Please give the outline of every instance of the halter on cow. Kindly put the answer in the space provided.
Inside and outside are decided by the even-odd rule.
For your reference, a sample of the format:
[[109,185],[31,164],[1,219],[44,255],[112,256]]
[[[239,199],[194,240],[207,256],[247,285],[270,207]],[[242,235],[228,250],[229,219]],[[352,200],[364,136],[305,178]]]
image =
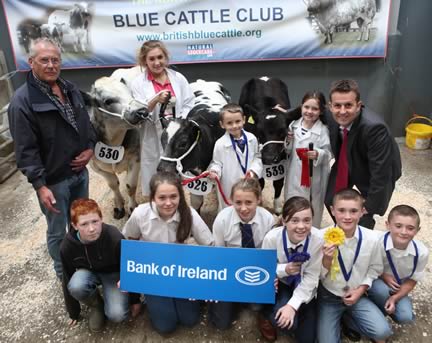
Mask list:
[[[177,172],[184,177],[189,177],[192,175],[198,175],[206,170],[212,159],[214,145],[217,139],[223,135],[224,131],[219,124],[219,111],[231,99],[229,93],[220,83],[199,80],[190,84],[196,97],[195,101],[195,105],[189,113],[187,119],[174,119],[169,121],[162,134],[162,144],[164,152],[158,167],[158,171],[170,171]],[[191,197],[192,207],[199,209],[202,204],[202,198]]]

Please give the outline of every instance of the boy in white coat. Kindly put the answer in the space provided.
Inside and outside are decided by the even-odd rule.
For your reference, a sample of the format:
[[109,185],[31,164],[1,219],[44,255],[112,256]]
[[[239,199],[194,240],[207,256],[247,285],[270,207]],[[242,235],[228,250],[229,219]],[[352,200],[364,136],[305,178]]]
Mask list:
[[[242,108],[238,105],[230,103],[226,105],[221,109],[220,116],[220,126],[226,130],[224,135],[216,141],[213,153],[213,159],[209,167],[210,172],[209,177],[213,179],[220,178],[222,189],[226,197],[230,194],[232,187],[240,178],[249,177],[261,177],[263,168],[257,139],[253,134],[243,130],[245,122],[245,117]],[[219,206],[219,210],[230,205],[225,203],[221,195],[218,192]]]
[[[325,107],[325,100],[324,95],[320,92],[312,91],[305,94],[302,100],[302,117],[290,124],[288,138],[290,142],[288,149],[290,153],[285,179],[284,190],[286,200],[294,196],[299,196],[304,197],[310,200],[314,211],[313,222],[314,227],[320,228],[324,204],[324,199],[330,168],[329,162],[332,157],[328,129],[319,118],[322,117]],[[313,173],[312,182],[310,182],[308,163],[313,163]],[[313,150],[309,150],[309,143],[313,143]]]
[[147,104],[148,108],[151,112],[152,122],[148,121],[144,124],[140,132],[141,150],[141,178],[142,192],[144,196],[149,196],[149,182],[151,177],[156,171],[162,150],[160,139],[162,132],[162,127],[159,118],[162,105],[167,104],[163,115],[168,115],[180,118],[186,118],[189,112],[193,106],[195,97],[185,77],[181,74],[168,68],[168,51],[162,42],[158,41],[147,41],[141,47],[138,59],[141,67],[145,68],[143,73],[133,80],[131,87],[133,97]]

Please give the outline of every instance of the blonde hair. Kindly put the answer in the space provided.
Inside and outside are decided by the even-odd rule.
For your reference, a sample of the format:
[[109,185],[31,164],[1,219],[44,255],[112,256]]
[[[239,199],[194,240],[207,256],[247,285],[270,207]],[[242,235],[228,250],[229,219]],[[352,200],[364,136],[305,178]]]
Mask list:
[[255,195],[257,199],[261,199],[261,188],[259,182],[256,178],[245,178],[238,180],[232,187],[230,197],[232,199],[236,191],[251,192]]
[[167,60],[168,63],[169,59],[169,54],[167,49],[163,42],[162,42],[158,40],[151,40],[144,42],[138,53],[138,64],[143,68],[147,67],[146,66],[146,58],[149,52],[154,49],[157,48],[161,49],[162,52]]

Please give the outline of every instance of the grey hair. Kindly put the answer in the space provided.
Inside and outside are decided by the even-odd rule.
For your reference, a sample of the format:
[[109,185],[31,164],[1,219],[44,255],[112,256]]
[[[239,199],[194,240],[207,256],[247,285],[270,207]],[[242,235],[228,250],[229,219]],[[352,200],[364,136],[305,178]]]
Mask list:
[[39,43],[49,44],[57,48],[59,52],[60,56],[61,54],[61,50],[59,45],[56,41],[51,38],[45,37],[41,37],[43,38],[37,38],[30,47],[29,52],[29,57],[33,58],[36,57],[37,53],[37,50],[35,49],[36,45],[41,44]]

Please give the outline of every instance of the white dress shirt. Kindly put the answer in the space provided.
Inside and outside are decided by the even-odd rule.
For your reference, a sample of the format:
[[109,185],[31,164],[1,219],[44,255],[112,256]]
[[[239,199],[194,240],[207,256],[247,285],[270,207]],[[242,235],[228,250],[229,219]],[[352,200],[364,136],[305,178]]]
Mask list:
[[[317,229],[313,227],[309,239],[309,243],[307,251],[310,255],[310,259],[302,264],[301,271],[301,281],[294,291],[292,296],[288,302],[288,304],[297,310],[303,303],[307,304],[314,298],[318,286],[322,260],[322,251],[323,239],[320,237]],[[269,231],[265,237],[262,245],[262,249],[277,249],[277,261],[278,261],[276,273],[278,278],[283,282],[282,278],[288,276],[285,269],[287,263],[287,259],[283,245],[283,231],[284,227],[280,226]],[[287,243],[287,248],[295,248],[300,245],[305,246],[306,239],[296,244],[291,243],[287,234],[286,233]],[[303,251],[301,247],[299,250]]]
[[390,252],[393,263],[400,278],[403,279],[409,277],[417,282],[423,280],[424,276],[425,268],[427,264],[429,256],[429,251],[423,243],[417,240],[415,240],[418,250],[418,260],[416,269],[413,275],[410,277],[413,270],[414,260],[416,253],[413,241],[410,242],[405,250],[400,250],[395,248],[390,234],[387,240],[386,248],[384,248],[384,237],[387,232],[382,232],[379,240],[379,244],[381,256],[384,266],[384,273],[393,275],[391,268],[386,255],[386,250]]
[[[378,236],[374,231],[360,226],[357,226],[354,236],[345,240],[344,244],[338,247],[348,274],[352,267],[352,273],[350,279],[346,283],[342,270],[336,274],[336,280],[331,280],[330,275],[330,271],[322,266],[321,279],[322,285],[329,291],[335,295],[341,297],[345,294],[344,289],[347,285],[350,288],[356,288],[362,285],[366,285],[370,287],[373,281],[381,275],[383,270],[383,265],[379,250]],[[359,229],[362,233],[362,242],[358,258],[353,266],[354,257],[359,237]],[[320,236],[324,238],[324,234],[327,229],[319,230]]]
[[[126,238],[139,239],[145,241],[167,243],[175,243],[177,228],[180,221],[180,215],[178,211],[173,215],[173,217],[166,221],[160,218],[154,203],[150,207],[150,203],[140,204],[133,212],[131,216],[123,228],[122,233]],[[200,245],[214,245],[214,239],[208,227],[196,211],[192,208],[190,208],[192,217],[191,233],[196,242]]]
[[[235,247],[242,247],[240,224],[242,221],[233,207],[231,206],[222,210],[217,216],[213,224],[213,234],[216,246]],[[255,246],[255,247],[260,249],[265,235],[274,225],[274,216],[268,211],[261,207],[257,207],[255,216],[248,224],[252,224],[252,230]]]
[[[239,147],[235,143],[235,151],[234,151],[229,133],[227,132],[216,141],[213,152],[213,159],[208,169],[216,172],[221,180],[222,190],[228,199],[230,195],[232,186],[240,179],[245,177],[236,155],[238,155],[243,166],[245,166],[246,158],[246,147],[242,153]],[[247,170],[251,170],[260,178],[262,174],[263,167],[257,139],[253,134],[246,131],[244,131],[248,142],[248,147]],[[218,191],[219,207],[220,209],[228,206],[223,202]]]

